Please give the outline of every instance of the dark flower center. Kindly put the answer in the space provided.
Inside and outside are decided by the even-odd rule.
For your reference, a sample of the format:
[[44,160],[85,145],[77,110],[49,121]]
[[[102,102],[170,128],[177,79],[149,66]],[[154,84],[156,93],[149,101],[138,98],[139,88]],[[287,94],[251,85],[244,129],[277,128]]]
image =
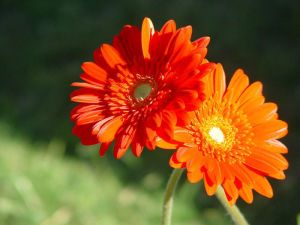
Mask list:
[[150,83],[141,83],[137,85],[134,89],[133,94],[134,98],[138,101],[142,101],[148,97],[151,93],[153,87],[152,86]]

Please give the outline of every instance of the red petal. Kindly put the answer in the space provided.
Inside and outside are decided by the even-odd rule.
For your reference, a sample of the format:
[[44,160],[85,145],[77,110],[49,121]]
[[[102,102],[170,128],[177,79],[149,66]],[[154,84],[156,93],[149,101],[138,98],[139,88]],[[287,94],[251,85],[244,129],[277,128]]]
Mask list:
[[106,81],[107,76],[107,72],[100,67],[96,64],[92,62],[85,62],[84,64],[83,62],[81,69],[82,67],[83,71],[91,77],[95,79],[101,83]]
[[107,64],[112,68],[117,68],[118,65],[124,65],[126,64],[124,60],[121,57],[118,51],[112,46],[107,44],[103,44],[101,47],[101,52]]
[[168,141],[173,139],[173,134],[175,126],[177,122],[177,118],[175,112],[171,111],[164,110],[162,116],[162,122],[161,126],[157,131],[158,135]]
[[190,45],[190,40],[192,32],[192,27],[190,26],[186,26],[188,27],[181,28],[177,30],[177,32],[173,38],[168,49],[168,51],[167,55],[170,56],[170,62],[173,63],[177,60],[183,57],[187,54],[189,45]]
[[132,151],[135,156],[138,157],[140,156],[143,150],[144,146],[143,137],[142,138],[143,133],[141,132],[140,128],[137,128],[135,137],[134,138],[132,142]]
[[134,126],[128,125],[125,130],[124,130],[120,133],[116,139],[114,147],[114,154],[115,158],[119,159],[120,158],[123,156],[129,147],[130,143],[131,144],[136,133],[136,130]]
[[166,22],[163,26],[160,31],[161,34],[170,33],[174,33],[176,30],[176,24],[174,20],[170,20]]
[[80,89],[73,91],[70,96],[72,101],[74,102],[85,103],[90,103],[92,104],[99,103],[101,100],[99,93],[99,91],[93,90],[92,89],[80,88]]
[[82,144],[85,145],[91,145],[99,143],[96,135],[92,135],[92,126],[88,124],[89,125],[85,125],[77,126],[76,124],[72,130],[72,133],[80,138]]
[[92,110],[94,111],[89,111],[81,114],[79,115],[76,122],[78,125],[82,125],[92,123],[98,122],[100,120],[104,118],[104,115],[102,114],[103,110]]
[[99,150],[99,154],[102,158],[103,157],[109,148],[112,142],[108,142],[110,143],[102,143],[100,148]]
[[114,137],[115,137],[116,133],[120,127],[121,127],[123,123],[123,119],[122,116],[117,116],[107,122],[101,127],[100,128],[98,135],[97,135],[99,142],[109,142],[113,141]]

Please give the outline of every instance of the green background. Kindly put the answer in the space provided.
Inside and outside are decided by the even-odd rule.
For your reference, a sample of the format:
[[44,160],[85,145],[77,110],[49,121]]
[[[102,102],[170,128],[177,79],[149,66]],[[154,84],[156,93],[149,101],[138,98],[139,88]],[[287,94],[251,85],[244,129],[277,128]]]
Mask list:
[[[137,159],[128,154],[120,161],[114,160],[110,151],[103,159],[97,156],[97,146],[92,147],[80,146],[78,139],[71,134],[72,124],[69,120],[69,111],[75,105],[69,101],[69,95],[72,90],[70,83],[79,80],[81,62],[92,60],[92,51],[102,43],[110,43],[114,35],[118,33],[124,24],[140,25],[145,16],[150,17],[158,30],[168,19],[174,19],[178,26],[193,25],[193,39],[202,36],[210,36],[211,40],[207,57],[212,61],[222,63],[228,76],[236,69],[243,68],[252,81],[259,80],[264,83],[264,93],[268,101],[278,102],[280,118],[289,123],[289,134],[283,141],[289,148],[288,159],[290,164],[285,181],[271,180],[275,196],[270,200],[255,194],[254,204],[248,205],[238,200],[239,205],[251,224],[263,225],[268,224],[288,225],[296,223],[296,216],[300,209],[299,203],[300,155],[298,147],[300,128],[299,106],[300,102],[300,71],[299,67],[300,37],[300,1],[249,1],[223,1],[177,0],[161,1],[145,0],[137,1],[55,0],[51,1],[23,0],[0,0],[0,7],[0,198],[0,224],[8,225],[97,224],[111,225],[116,224],[158,224],[163,191],[170,171],[167,163],[170,152],[155,151],[150,153],[145,151],[141,158]],[[192,185],[182,179],[177,194],[174,215],[174,224],[230,224],[230,220],[214,197],[207,197],[202,188],[202,184]]]

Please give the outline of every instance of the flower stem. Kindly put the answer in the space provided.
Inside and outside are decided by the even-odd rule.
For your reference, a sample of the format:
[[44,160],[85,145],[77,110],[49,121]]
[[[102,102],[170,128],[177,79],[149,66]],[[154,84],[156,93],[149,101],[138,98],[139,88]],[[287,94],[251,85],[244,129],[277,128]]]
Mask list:
[[224,207],[227,211],[231,217],[235,225],[249,225],[245,218],[241,212],[236,205],[231,206],[228,201],[225,195],[223,188],[220,185],[217,190],[216,195],[219,200]]
[[174,169],[168,181],[164,197],[163,207],[162,220],[162,225],[171,225],[171,218],[173,203],[173,199],[175,190],[178,182],[182,174],[183,170],[184,169]]

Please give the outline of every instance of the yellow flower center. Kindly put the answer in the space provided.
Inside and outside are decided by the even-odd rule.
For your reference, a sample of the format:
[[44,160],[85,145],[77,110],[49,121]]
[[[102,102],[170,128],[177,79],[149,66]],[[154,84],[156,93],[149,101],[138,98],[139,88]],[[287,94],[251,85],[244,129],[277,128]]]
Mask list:
[[200,128],[202,134],[204,138],[210,146],[211,148],[218,149],[222,151],[227,151],[231,149],[234,142],[235,136],[237,129],[233,126],[232,126],[228,120],[220,116],[214,116],[208,117],[208,118],[204,120],[201,127]]
[[198,147],[198,149],[204,156],[216,159],[221,162],[226,162],[230,164],[243,163],[246,157],[251,154],[251,149],[254,145],[253,138],[252,127],[246,115],[240,110],[236,104],[229,103],[224,100],[220,102],[211,97],[204,101],[197,111],[195,112],[196,116],[191,122],[191,124],[188,128],[195,139],[193,141]]
[[209,132],[209,134],[212,139],[218,143],[220,143],[224,142],[224,135],[222,131],[219,127],[212,127]]

